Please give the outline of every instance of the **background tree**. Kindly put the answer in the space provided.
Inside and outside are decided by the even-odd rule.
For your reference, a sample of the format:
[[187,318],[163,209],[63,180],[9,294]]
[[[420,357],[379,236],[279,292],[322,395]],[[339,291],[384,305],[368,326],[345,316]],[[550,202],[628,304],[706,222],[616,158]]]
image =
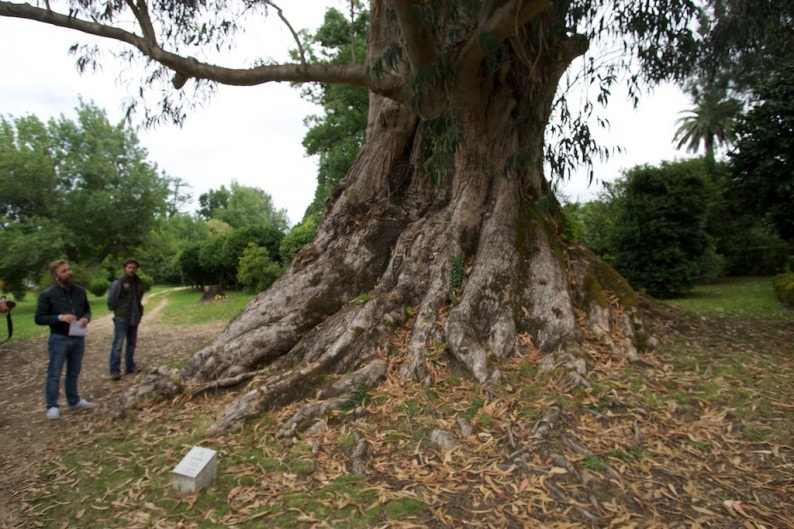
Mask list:
[[597,195],[596,199],[583,204],[565,204],[564,209],[566,220],[575,226],[567,235],[570,240],[576,243],[585,245],[600,257],[611,263],[614,258],[614,238],[620,202],[625,193],[626,179],[624,175],[610,182],[604,182],[604,189]]
[[703,16],[701,16],[704,52],[698,65],[697,74],[700,78],[702,86],[714,86],[720,83],[736,93],[753,92],[759,85],[759,80],[768,78],[783,70],[790,69],[794,60],[794,0],[710,0],[705,3]]
[[[317,155],[319,159],[315,197],[307,209],[306,216],[322,212],[332,190],[347,173],[364,144],[368,109],[368,92],[364,87],[325,83],[315,86],[309,85],[303,91],[304,98],[322,107],[325,114],[308,116],[304,121],[310,128],[303,140],[303,144],[308,155]],[[368,29],[369,13],[359,9],[358,2],[351,2],[351,21],[337,9],[328,9],[323,24],[314,35],[308,34],[306,39],[313,44],[311,57],[319,63],[336,64],[363,64],[365,59],[366,41]]]
[[794,150],[794,64],[759,85],[753,107],[744,115],[738,128],[738,139],[734,150],[730,153],[731,181],[729,188],[732,204],[740,205],[744,212],[753,214],[768,221],[782,238],[790,243],[794,243],[794,178],[792,154]]
[[207,220],[216,219],[224,222],[233,228],[240,228],[263,225],[272,225],[282,232],[286,231],[288,224],[286,209],[276,210],[272,198],[269,193],[259,188],[241,185],[232,180],[229,191],[223,186],[216,190],[210,190],[199,197],[200,208],[198,214]]
[[614,225],[614,250],[613,265],[633,286],[657,297],[671,297],[685,292],[692,288],[697,280],[714,277],[719,270],[715,268],[715,253],[706,230],[708,211],[704,205],[709,204],[709,192],[705,183],[706,173],[702,160],[693,160],[685,162],[663,163],[660,167],[642,166],[627,171],[624,194],[618,202],[616,221]]
[[239,259],[237,277],[238,282],[243,286],[246,291],[253,293],[257,293],[263,291],[271,285],[281,276],[282,272],[281,268],[278,263],[270,259],[267,248],[255,245],[257,243],[249,243],[243,252]]
[[[693,0],[604,2],[598,1],[501,0],[494,2],[372,0],[367,54],[364,64],[313,64],[298,45],[300,59],[294,65],[264,64],[236,70],[198,61],[191,45],[221,44],[238,28],[239,13],[249,8],[248,22],[272,3],[162,3],[143,10],[140,3],[81,2],[77,14],[68,15],[52,0],[46,8],[0,1],[0,14],[37,20],[125,42],[150,59],[148,79],[161,83],[168,71],[177,94],[162,92],[169,99],[156,107],[180,122],[192,97],[187,91],[211,88],[210,83],[253,84],[275,81],[337,83],[368,88],[370,95],[367,143],[329,202],[313,242],[301,248],[286,273],[242,312],[210,346],[195,355],[180,372],[180,378],[217,387],[236,385],[256,371],[256,386],[229,405],[207,433],[216,434],[273,404],[320,394],[322,401],[297,412],[295,426],[347,399],[351,391],[379,382],[390,364],[404,375],[433,382],[426,350],[434,343],[445,343],[447,353],[476,380],[495,389],[501,379],[500,360],[527,349],[529,341],[545,354],[547,368],[558,370],[562,379],[580,383],[582,374],[574,366],[584,363],[579,314],[588,315],[581,323],[607,334],[619,320],[623,334],[613,336],[628,352],[641,342],[644,331],[633,293],[592,255],[579,248],[563,248],[558,235],[559,211],[543,169],[545,138],[561,76],[594,39],[613,37],[626,44],[606,76],[600,76],[602,100],[623,71],[632,87],[685,75],[697,44],[690,28],[698,7]],[[616,306],[601,307],[593,291],[615,291]],[[575,155],[592,153],[592,142],[569,142]],[[122,20],[135,20],[140,28],[116,27],[109,25]],[[366,291],[367,303],[348,303]]]
[[710,176],[713,181],[716,161],[715,151],[720,146],[728,147],[732,145],[735,135],[736,122],[742,109],[742,102],[737,99],[727,97],[724,91],[711,86],[707,91],[695,95],[695,108],[684,112],[682,117],[677,120],[678,126],[673,139],[679,149],[685,146],[689,152],[698,152],[702,145],[705,152],[705,159]]
[[183,282],[190,284],[196,283],[195,278],[185,278],[179,260],[180,253],[185,249],[193,245],[197,245],[209,238],[210,234],[207,223],[196,216],[184,213],[180,213],[160,220],[147,236],[146,241],[138,248],[133,251],[141,263],[144,263],[146,272],[151,275],[154,281],[159,284],[179,284]]
[[33,115],[0,122],[0,202],[4,216],[0,242],[5,250],[0,257],[0,272],[9,283],[20,286],[23,277],[43,271],[49,261],[59,256],[90,267],[96,266],[113,253],[124,254],[142,243],[158,218],[165,217],[169,178],[157,173],[157,166],[147,161],[148,152],[141,147],[134,132],[124,124],[110,125],[104,112],[93,105],[82,102],[77,109],[77,122],[63,117],[45,124]]

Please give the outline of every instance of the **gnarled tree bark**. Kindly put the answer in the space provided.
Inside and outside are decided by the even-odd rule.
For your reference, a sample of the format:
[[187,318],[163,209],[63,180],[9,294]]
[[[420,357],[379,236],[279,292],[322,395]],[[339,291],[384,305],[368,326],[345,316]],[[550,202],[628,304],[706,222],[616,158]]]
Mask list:
[[[608,266],[583,249],[569,246],[560,236],[558,206],[543,173],[544,137],[559,79],[572,60],[586,51],[588,39],[573,32],[573,27],[596,14],[595,6],[580,12],[575,3],[544,0],[501,0],[477,3],[371,0],[370,40],[366,65],[260,65],[246,69],[223,68],[167,51],[144,4],[84,5],[94,16],[82,19],[40,8],[0,1],[0,16],[27,18],[125,42],[172,71],[178,89],[192,78],[241,85],[279,81],[344,83],[368,87],[371,93],[367,143],[345,180],[334,191],[314,241],[301,250],[281,279],[251,302],[209,346],[195,354],[177,374],[161,368],[159,376],[177,379],[191,393],[245,385],[243,393],[223,411],[206,434],[220,434],[269,407],[302,400],[307,402],[284,429],[286,435],[350,398],[359,389],[375,386],[390,369],[425,381],[427,353],[443,347],[456,364],[484,385],[500,382],[499,359],[516,354],[542,352],[542,369],[559,371],[566,384],[585,384],[588,365],[581,343],[587,338],[610,341],[621,354],[633,354],[646,340],[634,293]],[[105,25],[105,14],[131,7],[143,34]],[[199,4],[172,4],[174,23],[194,14]],[[624,32],[653,33],[651,25],[620,19]],[[152,391],[166,387],[172,395],[175,385],[151,382]],[[136,394],[150,396],[151,392],[136,388]]]
[[[522,60],[518,49],[528,43],[511,42],[515,58],[494,78],[475,77],[447,101],[460,135],[453,166],[435,183],[424,170],[433,136],[410,106],[382,97],[372,97],[370,138],[354,167],[333,195],[314,242],[302,249],[284,276],[254,300],[211,345],[195,355],[183,368],[180,375],[189,385],[221,385],[249,379],[244,374],[256,371],[245,392],[222,412],[206,434],[217,435],[270,407],[303,399],[315,401],[297,413],[292,423],[308,425],[314,414],[326,413],[359,387],[372,387],[393,367],[407,377],[425,378],[425,355],[439,344],[474,378],[485,385],[500,381],[497,359],[538,349],[547,354],[542,365],[549,370],[560,369],[570,384],[583,383],[587,368],[580,344],[586,335],[619,341],[621,350],[631,353],[644,337],[632,290],[608,266],[583,249],[570,247],[559,237],[558,206],[542,173],[543,133],[559,77],[574,57],[585,50],[575,37],[559,43],[558,54],[533,61]],[[515,117],[528,110],[535,113],[527,119]]]

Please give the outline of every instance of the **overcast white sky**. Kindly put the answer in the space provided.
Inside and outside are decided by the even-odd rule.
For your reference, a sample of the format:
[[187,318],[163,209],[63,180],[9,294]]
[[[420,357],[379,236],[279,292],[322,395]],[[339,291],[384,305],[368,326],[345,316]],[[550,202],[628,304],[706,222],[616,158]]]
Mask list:
[[[152,130],[138,130],[138,136],[153,162],[170,176],[177,177],[190,184],[194,199],[206,191],[232,182],[262,188],[271,195],[276,207],[286,209],[291,222],[299,222],[313,197],[316,181],[316,160],[306,157],[301,141],[306,132],[303,120],[309,114],[320,113],[320,109],[302,100],[297,90],[285,84],[272,83],[256,87],[221,87],[217,96],[189,115],[183,128],[165,125]],[[7,118],[32,114],[44,121],[62,115],[74,120],[79,96],[104,109],[113,124],[122,118],[121,104],[128,91],[117,84],[119,65],[106,63],[101,74],[78,74],[68,50],[71,44],[88,40],[82,34],[38,23],[0,17],[0,114]],[[611,126],[610,131],[599,135],[606,144],[622,146],[626,152],[615,157],[606,164],[596,164],[596,179],[612,180],[623,170],[642,163],[656,164],[661,161],[685,157],[686,153],[676,151],[672,143],[678,113],[691,105],[675,87],[660,87],[635,110],[622,98],[614,96],[607,113]],[[324,9],[296,11],[303,3],[291,2],[284,7],[285,14],[297,28],[317,28],[322,21]],[[587,188],[586,177],[581,176],[568,183],[562,190],[571,200],[587,201],[599,190],[597,184]],[[269,34],[284,43],[280,48],[286,51],[290,36],[279,27]],[[321,5],[335,5],[339,3],[327,0]]]

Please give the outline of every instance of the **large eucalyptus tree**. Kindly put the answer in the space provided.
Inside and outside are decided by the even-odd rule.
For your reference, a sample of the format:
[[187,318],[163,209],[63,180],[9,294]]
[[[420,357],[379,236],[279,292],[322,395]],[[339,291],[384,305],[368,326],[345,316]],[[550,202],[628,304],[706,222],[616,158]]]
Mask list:
[[364,86],[371,92],[366,144],[347,176],[333,192],[313,243],[302,248],[283,277],[254,300],[211,344],[190,359],[178,375],[179,382],[217,387],[251,384],[219,417],[207,434],[219,433],[270,406],[311,397],[313,401],[294,416],[297,424],[340,404],[352,390],[378,382],[390,368],[432,383],[426,367],[426,352],[442,343],[451,359],[484,385],[500,381],[499,359],[524,351],[543,351],[543,368],[558,369],[574,384],[587,372],[582,343],[586,335],[614,341],[626,355],[642,345],[645,333],[633,291],[609,267],[580,248],[568,246],[559,235],[558,211],[543,164],[550,153],[553,168],[565,167],[566,156],[582,157],[593,147],[585,130],[577,128],[559,143],[571,147],[569,155],[546,151],[545,138],[561,77],[575,59],[586,54],[591,43],[603,37],[619,44],[603,69],[601,56],[585,62],[585,70],[600,83],[602,97],[621,76],[632,85],[680,76],[692,61],[685,53],[695,48],[690,21],[697,11],[695,0],[371,0],[368,48],[364,64],[312,64],[302,58],[293,64],[260,63],[249,68],[229,68],[194,59],[193,46],[214,44],[232,36],[240,20],[256,25],[260,13],[283,15],[270,1],[194,1],[150,0],[52,2],[35,5],[0,2],[0,16],[26,18],[124,42],[149,61],[148,83],[169,78],[176,92],[158,107],[181,121],[186,91],[216,84],[253,85],[271,82],[321,82]]

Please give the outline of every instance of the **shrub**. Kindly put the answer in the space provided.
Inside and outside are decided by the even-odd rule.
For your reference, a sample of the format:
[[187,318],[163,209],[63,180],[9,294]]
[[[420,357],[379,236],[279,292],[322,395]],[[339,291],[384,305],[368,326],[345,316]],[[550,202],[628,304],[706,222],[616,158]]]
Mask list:
[[249,243],[239,260],[237,279],[244,286],[245,290],[251,293],[257,293],[269,287],[283,273],[278,263],[271,261],[267,248],[258,246],[254,243]]
[[107,279],[101,278],[91,280],[88,285],[88,289],[94,296],[99,297],[104,296],[109,289],[110,283]]
[[716,256],[705,228],[707,213],[705,207],[709,197],[704,178],[704,164],[698,159],[682,162],[664,163],[659,167],[643,166],[634,168],[627,173],[624,194],[619,203],[614,233],[614,266],[633,286],[655,297],[670,297],[690,290],[698,280],[713,277],[719,272],[721,262]]
[[314,239],[317,226],[317,215],[315,214],[306,218],[302,223],[296,226],[282,239],[279,250],[283,264],[289,263],[300,248]]
[[153,286],[154,282],[152,277],[144,273],[138,273],[137,275],[143,284],[144,288],[144,292],[150,291]]
[[794,307],[794,272],[788,272],[790,273],[781,274],[775,277],[773,283],[774,291],[776,296],[779,301],[789,306]]

